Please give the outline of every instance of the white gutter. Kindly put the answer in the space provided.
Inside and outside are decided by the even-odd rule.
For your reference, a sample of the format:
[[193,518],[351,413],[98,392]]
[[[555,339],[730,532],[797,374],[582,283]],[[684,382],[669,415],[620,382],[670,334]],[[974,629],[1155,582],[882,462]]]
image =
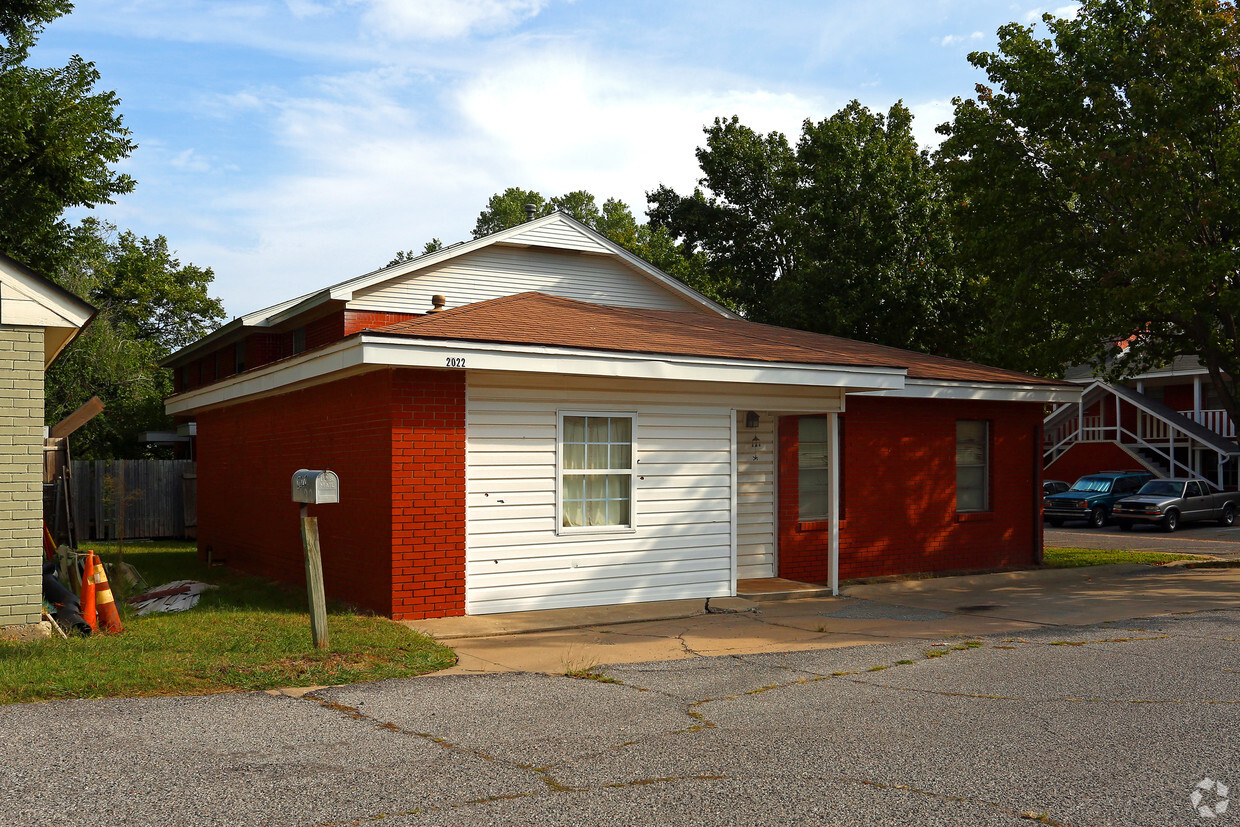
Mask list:
[[1019,401],[1045,403],[1076,402],[1080,399],[1083,390],[1078,387],[1050,386],[1038,384],[972,382],[907,378],[902,389],[863,392],[865,395],[910,398],[991,401]]

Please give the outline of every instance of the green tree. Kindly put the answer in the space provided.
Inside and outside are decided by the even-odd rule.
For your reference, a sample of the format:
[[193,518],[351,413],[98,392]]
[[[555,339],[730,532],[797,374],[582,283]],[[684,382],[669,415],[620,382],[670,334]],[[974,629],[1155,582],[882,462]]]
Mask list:
[[493,195],[479,215],[472,233],[474,238],[480,238],[519,224],[527,220],[526,204],[534,205],[536,218],[549,214],[554,208],[537,192],[509,186],[504,192]]
[[807,119],[795,148],[782,133],[758,134],[734,117],[706,127],[707,142],[696,154],[703,174],[699,188],[686,197],[665,186],[649,193],[651,224],[666,229],[705,258],[706,278],[717,292],[752,320],[940,353],[954,352],[969,316],[963,310],[963,284],[950,262],[951,238],[944,228],[945,203],[927,152],[919,150],[912,134],[912,114],[901,104],[893,105],[885,117],[854,102],[817,125]]
[[75,55],[63,68],[38,69],[26,66],[27,55],[45,24],[70,11],[73,5],[65,0],[13,0],[0,9],[0,32],[5,42],[0,48],[0,248],[41,270],[53,270],[61,261],[70,227],[63,217],[65,209],[111,203],[113,196],[133,190],[134,180],[114,169],[115,165],[135,149],[116,109],[119,102],[114,93],[94,91],[99,75],[93,64]]
[[[990,359],[1016,367],[1055,375],[1067,364],[1090,360],[1113,376],[1131,375],[1183,353],[1201,358],[1233,418],[1240,418],[1234,378],[1240,376],[1240,30],[1234,3],[1220,0],[1084,0],[1075,19],[1042,18],[1050,37],[1038,38],[1034,27],[1010,24],[999,29],[998,51],[974,53],[968,59],[989,77],[972,99],[955,101],[954,121],[944,126],[938,162],[951,186],[963,264],[978,276],[977,294],[990,321],[978,346]],[[1123,358],[1115,358],[1117,341],[1133,341]]]
[[388,261],[385,267],[390,267],[410,261],[430,253],[435,252],[444,248],[444,246],[438,237],[433,239],[425,243],[423,248],[420,253],[416,253],[412,250],[398,251],[394,257]]
[[163,399],[172,392],[170,372],[157,364],[164,356],[204,335],[226,316],[219,301],[208,294],[212,270],[181,263],[169,249],[165,237],[145,238],[91,218],[69,232],[67,259],[73,262],[55,275],[58,282],[98,308],[95,319],[47,373],[46,421],[51,425],[97,394],[107,409],[74,435],[74,455],[84,459],[144,456],[149,451],[136,440],[140,431],[166,429],[172,423],[163,411]]

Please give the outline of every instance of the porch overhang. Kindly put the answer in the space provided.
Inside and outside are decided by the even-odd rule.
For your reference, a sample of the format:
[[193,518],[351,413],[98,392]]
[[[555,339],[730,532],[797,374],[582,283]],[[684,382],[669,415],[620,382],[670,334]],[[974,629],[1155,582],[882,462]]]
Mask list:
[[845,392],[898,391],[906,385],[905,368],[833,365],[688,356],[443,339],[422,339],[365,332],[318,349],[169,398],[165,404],[168,414],[187,414],[199,409],[296,390],[357,373],[388,367],[456,369],[692,382],[731,383],[840,390]]

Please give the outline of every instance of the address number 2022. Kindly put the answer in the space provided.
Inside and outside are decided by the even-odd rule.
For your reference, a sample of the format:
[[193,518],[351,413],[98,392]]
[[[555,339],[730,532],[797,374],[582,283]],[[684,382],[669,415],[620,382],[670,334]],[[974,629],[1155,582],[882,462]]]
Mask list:
[[450,368],[462,368],[466,367],[466,359],[463,357],[446,357],[446,366]]

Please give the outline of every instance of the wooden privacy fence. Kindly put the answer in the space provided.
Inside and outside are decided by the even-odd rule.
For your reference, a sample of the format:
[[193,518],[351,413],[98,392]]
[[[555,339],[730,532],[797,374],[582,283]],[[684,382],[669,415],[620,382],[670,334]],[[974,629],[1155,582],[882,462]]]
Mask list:
[[188,460],[138,460],[78,461],[71,462],[74,519],[79,541],[117,539],[121,527],[125,538],[181,538],[194,536],[195,525],[196,463]]

